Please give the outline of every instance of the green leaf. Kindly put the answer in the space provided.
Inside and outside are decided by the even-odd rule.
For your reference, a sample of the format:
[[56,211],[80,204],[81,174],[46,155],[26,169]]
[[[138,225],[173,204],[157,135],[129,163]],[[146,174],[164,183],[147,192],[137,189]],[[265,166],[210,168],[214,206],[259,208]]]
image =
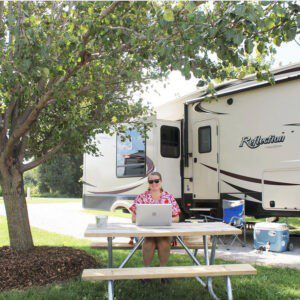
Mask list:
[[276,37],[275,37],[273,41],[276,46],[279,47],[281,45],[282,41],[280,37],[278,36]]
[[275,26],[275,24],[273,20],[269,18],[269,20],[268,18],[265,22],[265,25],[266,29],[270,30],[271,29]]
[[172,10],[170,9],[166,9],[164,12],[164,13],[163,17],[165,21],[169,22],[173,22],[174,20],[174,15]]
[[235,10],[236,11],[234,11],[237,16],[244,16],[246,9],[245,4],[238,4],[237,6],[236,4]]
[[196,3],[195,5],[194,1],[189,1],[186,7],[186,8],[189,12],[193,12],[196,7]]
[[92,15],[94,11],[94,8],[93,7],[89,7],[88,10],[89,15]]
[[300,16],[299,14],[296,18],[297,23],[297,27],[300,27]]
[[254,44],[252,40],[248,39],[245,41],[245,49],[246,53],[251,54],[253,50],[254,46]]
[[43,76],[47,78],[48,77],[49,77],[50,72],[48,68],[44,67],[43,69],[42,67],[42,72]]
[[198,69],[193,70],[193,73],[196,78],[201,78],[203,74],[202,70],[200,68],[196,68]]
[[197,87],[202,87],[207,83],[203,80],[199,80],[197,84]]
[[241,33],[243,32],[237,32],[234,36],[233,38],[233,42],[237,45],[239,45],[243,42],[244,38],[243,34]]
[[262,42],[260,42],[257,47],[257,49],[261,55],[264,51],[265,49],[265,44]]
[[286,36],[285,41],[291,41],[295,39],[296,35],[297,31],[296,33],[296,28],[293,28],[289,29],[286,33],[285,38]]

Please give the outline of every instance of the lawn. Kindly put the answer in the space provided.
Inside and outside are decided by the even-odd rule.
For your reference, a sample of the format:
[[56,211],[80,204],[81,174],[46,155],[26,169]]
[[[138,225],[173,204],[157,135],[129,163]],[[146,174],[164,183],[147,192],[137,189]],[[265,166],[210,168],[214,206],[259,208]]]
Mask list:
[[93,210],[83,209],[82,212],[94,215],[102,215],[118,217],[127,218],[131,218],[131,214],[127,213],[123,213],[122,210],[117,210],[113,212],[109,211],[99,210]]
[[[292,217],[286,218],[283,217],[279,219],[278,223],[288,223],[288,225],[294,227],[294,229],[289,229],[290,233],[294,233],[300,234],[300,218],[294,217]],[[266,220],[265,218],[257,219],[253,218],[255,217],[246,217],[246,221],[249,222],[266,222]]]
[[[31,199],[26,201],[28,205],[29,204],[42,204],[59,203],[78,203],[82,202],[82,199],[80,198],[57,198],[39,197],[32,197]],[[0,197],[0,204],[4,202],[3,199],[3,197]]]
[[[300,270],[293,269],[256,266],[258,270],[258,276],[232,277],[233,294],[235,299],[279,299],[300,299]],[[192,299],[211,299],[202,286],[193,279],[178,279],[172,281],[170,285],[164,286],[160,285],[158,281],[153,281],[149,286],[143,287],[139,281],[128,281],[116,282],[115,287],[115,295],[117,300],[128,299],[169,299],[182,298],[187,300]],[[13,291],[0,294],[0,300],[14,299],[77,299],[107,299],[107,286],[106,282],[93,284],[93,283],[81,282],[79,277],[78,279],[59,284],[54,284],[44,287],[29,288],[23,291]],[[62,235],[47,232],[36,228],[32,228],[33,237],[36,245],[69,246],[83,249],[93,256],[104,265],[107,263],[107,256],[106,251],[93,250],[89,248],[89,241],[82,239],[78,239]],[[8,236],[7,232],[6,219],[0,216],[0,246],[8,245]],[[173,254],[170,259],[169,265],[187,265],[192,264],[187,256],[178,254]],[[215,280],[215,291],[224,299],[226,297],[224,281],[222,278]],[[114,255],[115,267],[126,257],[127,251],[115,251]],[[141,253],[133,257],[128,266],[142,266],[142,262]],[[156,257],[154,264],[158,266],[158,261]],[[217,263],[229,263],[218,260]]]

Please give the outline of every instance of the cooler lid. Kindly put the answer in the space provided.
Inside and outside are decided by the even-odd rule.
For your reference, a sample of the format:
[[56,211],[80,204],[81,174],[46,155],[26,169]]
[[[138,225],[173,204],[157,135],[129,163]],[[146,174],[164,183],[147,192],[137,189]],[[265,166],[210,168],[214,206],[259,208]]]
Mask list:
[[254,227],[255,231],[256,229],[263,230],[279,230],[283,231],[284,230],[288,230],[288,228],[287,224],[283,223],[278,223],[266,222],[262,222],[260,223],[256,223]]

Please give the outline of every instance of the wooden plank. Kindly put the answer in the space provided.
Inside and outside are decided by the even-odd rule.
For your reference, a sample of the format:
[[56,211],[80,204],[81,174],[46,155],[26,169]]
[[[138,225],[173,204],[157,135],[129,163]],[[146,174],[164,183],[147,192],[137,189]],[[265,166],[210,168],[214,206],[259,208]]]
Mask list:
[[85,281],[121,280],[144,279],[169,278],[184,278],[200,276],[201,277],[233,276],[240,275],[255,275],[257,272],[255,268],[248,264],[227,264],[225,265],[195,266],[179,266],[165,267],[131,268],[127,268],[119,269],[115,268],[109,269],[86,269],[83,271],[82,278]]
[[[135,246],[134,245],[127,243],[118,242],[114,243],[113,241],[113,249],[117,249],[124,250],[131,249]],[[108,247],[108,243],[106,242],[92,242],[91,244],[91,248],[100,249],[107,249]],[[185,243],[189,249],[201,249],[204,247],[202,242],[200,243]],[[178,242],[177,246],[172,246],[171,249],[174,250],[179,249],[183,249],[183,248]],[[210,249],[211,247],[211,243],[209,243],[208,245]],[[142,246],[138,247],[141,248],[141,247]]]
[[227,224],[219,222],[209,222],[207,223],[175,223],[170,226],[137,226],[136,224],[126,223],[111,223],[104,227],[98,227],[94,224],[89,224],[85,232],[85,237],[130,237],[134,236],[139,237],[149,237],[172,236],[183,236],[224,235],[241,234],[242,232],[241,230]]

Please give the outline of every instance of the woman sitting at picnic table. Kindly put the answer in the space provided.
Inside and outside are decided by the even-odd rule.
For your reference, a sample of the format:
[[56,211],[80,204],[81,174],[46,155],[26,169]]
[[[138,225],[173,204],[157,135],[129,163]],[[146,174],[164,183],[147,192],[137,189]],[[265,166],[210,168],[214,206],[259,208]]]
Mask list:
[[[172,222],[179,222],[179,215],[181,211],[173,195],[163,190],[162,185],[162,175],[158,172],[153,172],[149,174],[148,179],[149,187],[147,191],[137,196],[132,206],[129,208],[132,212],[132,221],[136,223],[136,204],[172,204]],[[171,241],[172,238],[168,237],[146,237],[143,243],[142,249],[144,265],[147,267],[151,265],[154,255],[155,250],[157,247],[160,266],[166,266],[167,264],[170,253]]]

